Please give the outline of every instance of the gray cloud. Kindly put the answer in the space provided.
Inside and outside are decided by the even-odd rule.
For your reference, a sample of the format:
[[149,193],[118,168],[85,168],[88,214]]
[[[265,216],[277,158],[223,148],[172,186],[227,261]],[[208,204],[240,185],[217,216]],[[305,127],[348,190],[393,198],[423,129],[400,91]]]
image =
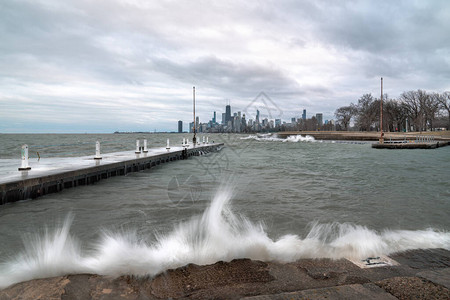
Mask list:
[[[326,118],[332,118],[335,108],[355,101],[364,93],[378,93],[379,77],[385,76],[387,92],[394,98],[405,90],[420,88],[438,91],[450,90],[450,4],[446,1],[413,2],[409,1],[308,1],[220,2],[122,1],[52,0],[16,1],[5,0],[0,3],[0,131],[52,131],[56,128],[90,131],[141,130],[175,130],[178,117],[188,123],[191,112],[191,89],[194,84],[199,92],[199,115],[204,122],[211,117],[212,111],[223,112],[226,99],[231,99],[233,110],[243,109],[262,91],[266,92],[284,112],[283,119],[298,115],[305,107],[310,113],[323,112]],[[27,119],[40,126],[27,125]]]
[[232,95],[236,97],[245,97],[254,96],[263,88],[267,91],[277,94],[286,91],[291,93],[300,91],[299,85],[295,81],[284,74],[282,70],[271,64],[265,65],[258,65],[250,63],[240,63],[222,59],[212,56],[206,56],[181,64],[174,63],[167,59],[154,60],[152,64],[158,72],[167,74],[177,80],[185,82],[192,82],[198,85],[210,87],[220,90],[227,91],[227,95]]

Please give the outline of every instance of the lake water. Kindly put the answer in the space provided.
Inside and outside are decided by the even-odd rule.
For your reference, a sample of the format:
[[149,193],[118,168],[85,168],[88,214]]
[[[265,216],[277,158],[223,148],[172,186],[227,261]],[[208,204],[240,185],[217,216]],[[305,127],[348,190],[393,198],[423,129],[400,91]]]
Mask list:
[[[166,269],[193,263],[204,264],[244,257],[263,260],[291,261],[308,257],[363,257],[419,248],[450,248],[450,147],[427,150],[373,150],[369,144],[319,141],[306,137],[293,137],[283,140],[269,136],[250,136],[246,134],[209,134],[209,140],[224,143],[225,147],[219,152],[158,166],[149,170],[104,180],[93,185],[68,189],[36,199],[0,206],[0,288],[27,279],[83,272],[114,275],[129,274],[154,275]],[[94,154],[96,139],[102,143],[102,152],[134,151],[136,138],[147,138],[150,147],[164,147],[168,137],[174,146],[189,134],[92,134],[10,135],[1,134],[0,139],[0,165],[20,165],[20,146],[25,143],[29,144],[31,161],[37,161],[37,151],[42,160],[50,161],[58,157],[74,157]]]

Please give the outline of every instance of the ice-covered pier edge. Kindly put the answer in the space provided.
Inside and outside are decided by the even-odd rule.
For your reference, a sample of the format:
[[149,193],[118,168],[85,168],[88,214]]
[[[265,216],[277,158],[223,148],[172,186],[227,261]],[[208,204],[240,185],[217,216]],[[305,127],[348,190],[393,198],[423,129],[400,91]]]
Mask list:
[[127,173],[141,171],[165,163],[185,159],[194,156],[199,156],[206,153],[220,150],[224,143],[214,143],[212,144],[198,145],[191,147],[172,147],[168,150],[165,148],[155,148],[151,149],[147,152],[136,153],[132,151],[126,152],[103,154],[101,160],[91,157],[69,158],[65,161],[70,161],[70,163],[50,166],[47,164],[45,168],[33,167],[29,170],[23,171],[16,170],[8,175],[0,177],[0,205],[21,200],[36,198],[51,193],[58,192],[66,188],[92,184],[100,180],[115,176],[127,175]]

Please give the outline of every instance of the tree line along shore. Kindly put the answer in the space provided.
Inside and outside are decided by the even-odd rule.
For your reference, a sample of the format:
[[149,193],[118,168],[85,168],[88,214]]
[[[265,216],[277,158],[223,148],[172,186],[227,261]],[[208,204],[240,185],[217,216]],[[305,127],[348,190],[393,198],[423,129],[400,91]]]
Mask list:
[[[383,94],[383,127],[384,131],[394,132],[425,131],[450,130],[450,92],[438,93],[432,93],[420,90],[403,92],[397,99],[390,98],[387,94]],[[376,131],[380,129],[380,103],[381,99],[374,97],[370,94],[364,94],[356,104],[352,103],[347,106],[340,107],[335,111],[336,123],[336,130]]]

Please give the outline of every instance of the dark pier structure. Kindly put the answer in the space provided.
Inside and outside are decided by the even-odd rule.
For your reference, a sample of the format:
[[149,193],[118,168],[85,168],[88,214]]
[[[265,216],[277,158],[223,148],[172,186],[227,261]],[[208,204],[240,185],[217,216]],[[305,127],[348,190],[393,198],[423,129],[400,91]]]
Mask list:
[[427,142],[386,142],[382,143],[378,143],[372,144],[372,148],[379,149],[434,149],[445,146],[449,145],[449,142],[444,141],[438,142],[439,141]]
[[40,170],[33,167],[30,169],[18,171],[16,175],[11,176],[4,178],[0,178],[0,205],[21,200],[32,199],[48,194],[62,191],[63,189],[92,184],[101,180],[116,176],[122,176],[132,172],[136,172],[151,168],[161,164],[189,158],[193,156],[198,156],[220,150],[223,145],[219,143],[211,144],[207,144],[203,143],[195,146],[185,147],[176,147],[157,150],[149,149],[148,153],[115,153],[103,155],[103,159],[93,158],[81,160],[78,165],[71,165],[57,168]]

